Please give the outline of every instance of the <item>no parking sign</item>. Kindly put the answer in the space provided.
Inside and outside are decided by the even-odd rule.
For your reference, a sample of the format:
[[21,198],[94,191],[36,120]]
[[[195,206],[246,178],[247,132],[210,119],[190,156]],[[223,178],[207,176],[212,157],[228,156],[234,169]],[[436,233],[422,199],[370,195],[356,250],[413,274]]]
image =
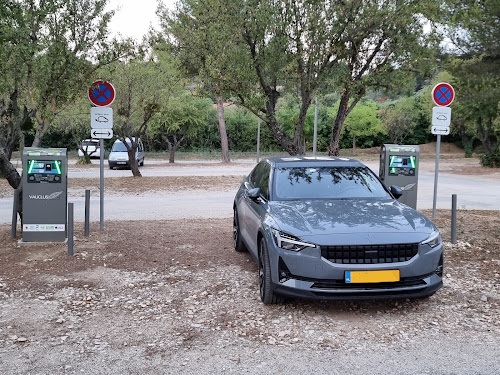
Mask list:
[[432,98],[435,104],[439,106],[448,106],[454,101],[455,93],[453,87],[448,83],[443,82],[437,84],[432,91]]
[[100,80],[94,82],[91,86],[88,91],[88,97],[92,104],[96,106],[108,106],[112,104],[115,99],[115,91],[114,86],[109,82],[107,82]]

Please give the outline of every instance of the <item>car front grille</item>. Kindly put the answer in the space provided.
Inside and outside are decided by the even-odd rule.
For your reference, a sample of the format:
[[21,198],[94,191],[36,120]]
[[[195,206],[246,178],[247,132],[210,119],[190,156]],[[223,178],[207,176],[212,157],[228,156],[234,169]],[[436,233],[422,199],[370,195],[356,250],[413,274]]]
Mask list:
[[401,280],[397,282],[373,283],[347,283],[343,280],[316,280],[310,288],[321,289],[332,289],[339,290],[360,289],[358,290],[364,289],[371,290],[375,288],[378,290],[387,289],[401,288],[416,287],[426,286],[427,285],[424,279],[433,275],[433,273],[422,275],[423,276],[401,278]]
[[322,257],[334,263],[345,264],[369,264],[392,263],[408,261],[418,253],[418,244],[388,244],[384,245],[355,245],[321,246],[321,253]]

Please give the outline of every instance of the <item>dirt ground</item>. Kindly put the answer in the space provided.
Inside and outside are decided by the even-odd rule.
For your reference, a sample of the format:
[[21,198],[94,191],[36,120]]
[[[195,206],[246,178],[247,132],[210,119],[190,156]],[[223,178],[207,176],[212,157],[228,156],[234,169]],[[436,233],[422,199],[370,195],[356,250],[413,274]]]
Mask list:
[[[427,300],[332,302],[294,300],[280,306],[264,306],[258,298],[257,267],[247,253],[237,253],[232,248],[231,219],[131,222],[108,222],[103,233],[94,225],[88,238],[82,235],[81,223],[76,227],[75,257],[67,256],[65,244],[21,245],[11,237],[8,225],[0,226],[0,371],[5,374],[90,373],[202,373],[302,373],[287,367],[287,362],[269,366],[269,372],[251,371],[255,352],[277,351],[286,357],[290,350],[302,352],[315,348],[315,352],[360,354],[372,350],[414,350],[429,341],[481,344],[498,353],[500,343],[500,213],[492,211],[458,211],[458,245],[446,244],[444,288]],[[454,372],[434,372],[436,364],[420,364],[419,373],[498,373],[500,364],[497,360],[486,362],[481,357],[481,372],[470,372],[465,362]],[[445,240],[449,240],[449,212],[439,210],[436,221]],[[211,370],[204,367],[206,350],[213,356],[229,350],[230,354],[218,359]],[[352,373],[364,373],[353,367],[346,367]],[[167,364],[172,372],[162,370]]]
[[[397,374],[500,374],[500,211],[458,210],[458,244],[450,244],[450,211],[438,210],[435,221],[445,241],[444,287],[430,298],[419,300],[336,302],[293,300],[279,306],[264,306],[259,299],[256,265],[247,254],[233,251],[231,219],[212,219],[106,222],[103,233],[94,222],[89,237],[83,237],[83,223],[75,223],[75,256],[69,257],[65,244],[20,244],[10,237],[10,225],[0,225],[0,374],[198,374],[346,374],[386,373]],[[128,177],[106,179],[106,188],[112,192],[132,194],[140,190],[226,190],[238,185],[240,176]],[[450,157],[453,173],[475,174],[478,159],[463,159],[459,164]],[[70,181],[70,189],[95,184],[94,179],[79,178]],[[430,217],[431,211],[422,211]]]

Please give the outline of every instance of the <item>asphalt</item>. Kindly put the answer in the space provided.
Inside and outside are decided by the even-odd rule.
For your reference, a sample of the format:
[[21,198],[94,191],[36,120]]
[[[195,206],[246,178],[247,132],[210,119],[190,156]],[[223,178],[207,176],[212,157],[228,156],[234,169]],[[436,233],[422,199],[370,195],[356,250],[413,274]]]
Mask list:
[[[236,191],[180,191],[171,193],[159,192],[152,194],[148,192],[128,194],[107,194],[105,189],[104,206],[104,220],[144,220],[198,218],[223,218],[232,216],[232,202]],[[452,194],[457,194],[457,209],[500,210],[500,197],[499,180],[486,176],[474,176],[439,173],[436,205],[436,209],[451,209]],[[148,161],[146,167],[140,169],[143,176],[212,176],[243,175],[248,174],[255,164],[255,160],[242,160],[227,165],[216,162],[197,161],[176,163],[175,166],[164,167],[165,162],[157,161]],[[420,170],[418,180],[417,209],[433,209],[434,173]],[[74,202],[75,222],[84,221],[84,192],[70,192],[68,202]],[[91,168],[73,168],[70,160],[68,178],[99,178],[99,168],[95,165]],[[1,198],[0,203],[0,223],[11,223],[13,198]],[[100,196],[91,196],[90,221],[100,221]],[[112,177],[130,176],[130,170],[109,170],[105,164],[105,178]],[[378,163],[374,162],[365,163],[376,173],[378,173]]]

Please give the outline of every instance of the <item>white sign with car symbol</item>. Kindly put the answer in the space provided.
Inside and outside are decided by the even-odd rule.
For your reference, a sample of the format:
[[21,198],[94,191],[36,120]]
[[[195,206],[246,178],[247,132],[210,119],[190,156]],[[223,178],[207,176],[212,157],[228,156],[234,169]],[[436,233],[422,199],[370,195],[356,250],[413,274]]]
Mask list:
[[91,107],[91,129],[113,129],[113,109],[108,107]]

